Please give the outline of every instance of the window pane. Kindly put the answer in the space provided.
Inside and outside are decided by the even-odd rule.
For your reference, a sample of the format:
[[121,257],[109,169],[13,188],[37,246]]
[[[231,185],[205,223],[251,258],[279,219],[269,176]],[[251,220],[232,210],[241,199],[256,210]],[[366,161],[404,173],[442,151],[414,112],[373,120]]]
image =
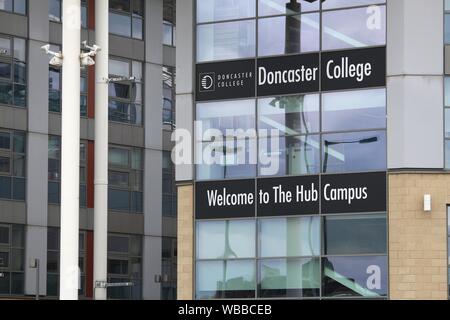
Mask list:
[[24,253],[23,249],[12,249],[11,252],[11,270],[16,271],[23,271],[24,269]]
[[60,202],[59,197],[59,183],[48,182],[48,202],[52,204],[57,204]]
[[24,246],[24,227],[21,225],[12,225],[12,246],[18,248],[23,248]]
[[448,170],[450,167],[450,140],[445,140],[445,166]]
[[144,4],[143,0],[132,0],[132,10],[134,15],[138,15],[142,17],[144,16]]
[[304,95],[277,97],[258,99],[258,130],[262,129],[269,130],[276,129],[280,131],[279,135],[295,135],[303,133],[312,133],[320,131],[320,103],[318,94],[313,94],[309,95]]
[[450,10],[450,0],[445,0],[445,10]]
[[16,295],[23,295],[24,293],[24,273],[12,273],[11,276],[12,276],[11,283],[11,294]]
[[322,121],[322,131],[328,131],[359,130],[364,129],[371,129],[386,128],[386,89],[376,89],[374,90],[366,90],[322,94],[323,114]]
[[257,162],[257,143],[256,139],[245,139],[240,140],[232,139],[227,139],[226,141],[208,142],[196,144],[196,156],[199,161],[196,172],[198,180],[207,179],[247,178],[256,176]]
[[48,228],[47,235],[47,244],[48,250],[59,250],[60,248],[60,234],[59,229],[55,228]]
[[26,103],[27,89],[25,85],[21,85],[15,84],[14,87],[14,104],[15,106],[24,107],[26,106]]
[[26,84],[27,76],[26,64],[22,62],[18,62],[14,63],[14,82],[24,84]]
[[322,8],[323,9],[330,9],[347,7],[358,6],[374,4],[381,4],[386,2],[386,0],[326,0],[328,1],[323,1]]
[[121,166],[125,167],[129,166],[129,150],[125,149],[115,148],[110,147],[109,150],[109,163],[110,165]]
[[0,251],[0,269],[10,269],[10,252],[8,251]]
[[197,138],[198,141],[205,140],[210,140],[205,137],[203,137],[206,131],[210,129],[220,130],[225,137],[227,129],[232,130],[243,129],[241,130],[254,129],[255,127],[255,100],[238,100],[236,101],[217,102],[205,103],[197,103],[197,120],[202,121],[202,136]]
[[0,60],[0,78],[3,78],[7,80],[11,80],[11,65],[10,63],[2,62]]
[[355,48],[380,45],[386,44],[386,28],[385,6],[375,6],[373,7],[323,12],[322,17],[323,21],[322,36],[322,50],[331,50],[347,48]]
[[0,224],[0,244],[4,244],[9,245],[10,243],[10,228],[6,226],[1,226]]
[[12,105],[13,103],[13,87],[11,83],[7,82],[1,82],[0,80],[0,104]]
[[4,157],[0,156],[0,173],[3,174],[10,174],[11,172],[10,160],[12,160],[8,157]]
[[25,177],[25,156],[17,155],[14,156],[13,171],[13,175],[17,177]]
[[258,45],[258,56],[301,53],[305,52],[318,51],[320,46],[319,42],[320,36],[319,32],[320,28],[320,16],[318,12],[311,14],[305,14],[301,16],[288,16],[260,19],[258,29],[259,40]]
[[14,58],[20,61],[25,62],[26,60],[26,43],[25,39],[18,38],[14,38]]
[[254,17],[256,12],[255,5],[255,0],[197,0],[197,23],[208,22],[224,20],[228,20],[244,18]]
[[197,262],[196,275],[196,299],[217,298],[255,298],[255,264],[254,260],[239,260],[237,261],[209,261]]
[[0,10],[12,11],[13,9],[13,0],[4,0],[0,1]]
[[[13,137],[14,151],[14,152],[19,153],[25,153],[25,144],[26,146],[25,139],[25,134],[20,132],[15,132]],[[0,140],[1,138],[1,132],[0,134]],[[0,144],[1,145],[1,141]]]
[[131,88],[129,84],[115,83],[110,83],[109,86],[109,95],[110,97],[114,97],[126,99],[130,99],[130,90]]
[[109,31],[114,34],[127,37],[131,37],[131,16],[129,15],[125,15],[113,13],[110,12],[109,17]]
[[109,171],[108,176],[108,183],[112,186],[117,187],[128,188],[129,184],[129,173],[127,172],[121,172]]
[[382,131],[375,131],[371,132],[348,133],[323,135],[323,172],[328,173],[386,170],[386,133]]
[[0,53],[3,55],[7,56],[11,55],[11,40],[8,38],[6,38],[0,37]]
[[108,252],[128,253],[129,239],[128,237],[109,235],[108,238]]
[[264,176],[277,176],[294,175],[315,174],[320,172],[320,136],[307,135],[309,136],[269,137],[259,139],[259,175]]
[[10,133],[8,132],[0,132],[0,149],[10,150]]
[[349,297],[353,296],[374,298],[387,296],[387,256],[369,256],[367,257],[333,257],[323,258],[322,264],[323,280],[323,295],[329,297]]
[[134,169],[142,169],[142,151],[139,149],[133,149],[131,153],[131,158],[132,156],[131,163],[131,168]]
[[450,77],[445,77],[445,105],[446,107],[450,107]]
[[11,193],[11,178],[9,177],[4,177],[0,176],[0,198],[7,199],[11,199],[12,194]]
[[135,213],[142,213],[143,211],[143,196],[142,192],[132,192],[131,195],[131,211]]
[[128,12],[130,12],[131,5],[130,0],[110,0],[109,3],[109,5],[110,9]]
[[238,220],[234,221],[219,221],[197,222],[197,259],[220,259],[243,258],[255,257],[255,222],[252,220]]
[[129,211],[130,209],[130,195],[129,191],[116,190],[109,188],[108,191],[108,208],[112,210],[125,211]]
[[320,219],[317,217],[303,217],[299,218],[260,219],[260,231],[259,236],[260,250],[259,255],[262,257],[282,257],[311,256],[316,256],[320,255]]
[[380,214],[378,215],[360,215],[338,216],[329,216],[324,218],[324,250],[326,255],[370,254],[385,254],[387,249],[387,239],[386,214]]
[[315,297],[319,296],[320,288],[320,266],[319,259],[289,259],[263,260],[259,262],[259,265],[261,278],[259,282],[259,297],[265,298],[282,297]]
[[11,273],[8,272],[4,273],[4,277],[0,277],[0,294],[5,295],[9,295],[10,293],[10,274]]
[[289,14],[293,14],[301,12],[312,11],[318,11],[320,2],[318,1],[311,2],[310,0],[305,0],[295,1],[299,3],[292,4],[292,1],[288,0],[258,0],[258,12],[259,16],[274,15]]
[[112,75],[118,76],[129,77],[130,73],[130,63],[125,61],[109,59],[109,73]]
[[13,181],[13,199],[15,200],[19,200],[24,201],[25,199],[25,179],[19,178],[14,178]]
[[143,39],[143,20],[139,18],[133,17],[132,20],[132,37],[136,39]]
[[172,37],[173,25],[169,23],[164,23],[163,26],[163,44],[168,45],[173,45]]
[[450,109],[445,109],[445,136],[446,138],[450,138]]
[[49,20],[59,22],[61,21],[61,0],[50,0],[49,3]]
[[108,259],[108,273],[112,274],[121,275],[128,275],[128,260]]
[[247,20],[245,21],[232,22],[204,25],[197,26],[197,61],[202,62],[216,60],[221,60],[243,58],[255,56],[255,20]]

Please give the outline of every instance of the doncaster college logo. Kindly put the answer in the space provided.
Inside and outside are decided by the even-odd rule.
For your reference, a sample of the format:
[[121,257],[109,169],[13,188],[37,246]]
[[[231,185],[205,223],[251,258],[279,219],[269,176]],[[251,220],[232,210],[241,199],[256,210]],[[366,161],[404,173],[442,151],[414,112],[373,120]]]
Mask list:
[[210,72],[208,73],[201,73],[199,76],[199,82],[200,80],[199,87],[200,88],[199,91],[202,92],[211,92],[215,91],[215,74],[214,72]]

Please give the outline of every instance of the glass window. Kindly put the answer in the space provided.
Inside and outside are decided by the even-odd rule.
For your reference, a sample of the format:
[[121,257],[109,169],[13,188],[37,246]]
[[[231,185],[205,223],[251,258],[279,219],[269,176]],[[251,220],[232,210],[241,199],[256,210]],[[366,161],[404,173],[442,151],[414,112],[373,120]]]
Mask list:
[[257,164],[257,143],[256,139],[239,139],[229,138],[224,141],[206,142],[203,143],[199,142],[196,145],[196,155],[198,163],[196,173],[198,180],[218,179],[239,178],[256,177]]
[[258,99],[258,129],[261,135],[261,129],[270,130],[274,129],[278,130],[280,135],[295,135],[307,133],[314,133],[320,131],[320,101],[318,93],[309,95],[304,95],[275,97]]
[[232,20],[237,19],[250,18],[255,16],[256,8],[255,0],[197,0],[197,23],[218,21],[225,20]]
[[376,215],[359,215],[337,216],[328,216],[324,218],[324,250],[326,255],[372,254],[385,254],[387,250],[387,239],[386,214],[378,214]]
[[260,276],[259,285],[259,298],[288,297],[296,298],[301,297],[317,297],[320,293],[320,264],[318,258],[307,259],[286,259],[264,260],[259,261],[259,272]]
[[1,0],[0,3],[0,10],[3,10],[16,13],[22,14],[26,14],[26,0]]
[[320,17],[319,13],[306,14],[293,16],[287,16],[259,19],[258,26],[258,56],[302,53],[315,51],[319,51],[320,43],[319,44],[320,34]]
[[307,135],[303,136],[269,137],[259,138],[259,176],[280,176],[295,175],[316,174],[320,172],[320,139],[319,135]]
[[210,221],[198,222],[196,230],[197,234],[197,246],[196,250],[198,259],[225,259],[246,258],[255,257],[255,222],[252,220],[237,220],[235,221]]
[[289,257],[316,256],[320,255],[320,219],[317,217],[302,217],[298,218],[263,219],[258,222],[260,227],[259,234],[259,256],[264,257]]
[[242,21],[203,25],[199,25],[197,28],[197,61],[200,62],[253,57],[255,56],[255,20],[246,20]]
[[322,263],[322,270],[323,276],[322,280],[323,290],[323,295],[329,297],[359,297],[374,298],[385,297],[387,294],[387,256],[362,256],[360,257],[331,257],[323,258]]
[[109,17],[109,29],[110,33],[126,37],[132,37],[136,39],[143,39],[143,18],[144,4],[143,0],[110,0],[109,3],[110,10]]
[[323,172],[328,173],[350,172],[386,170],[386,133],[383,131],[373,131],[371,132],[343,133],[337,134],[331,134],[323,135],[322,141],[323,155],[323,168]]
[[129,244],[129,239],[128,237],[120,236],[109,235],[108,238],[108,251],[111,252],[115,252],[126,253],[128,252]]
[[205,103],[198,103],[196,112],[197,120],[202,122],[202,131],[197,133],[202,135],[195,138],[199,141],[211,140],[206,137],[206,131],[210,129],[220,130],[223,136],[228,136],[231,134],[227,134],[227,130],[234,130],[241,129],[245,131],[249,129],[255,129],[255,100],[238,100],[236,101],[215,102]]
[[322,96],[323,113],[322,120],[322,131],[333,131],[354,130],[386,128],[386,89],[375,89],[373,90],[366,90],[331,93],[324,93]]
[[61,0],[49,0],[49,19],[50,21],[61,22]]
[[129,150],[125,149],[115,148],[109,148],[109,154],[108,158],[109,160],[109,164],[113,165],[122,166],[128,166],[129,164],[129,158],[130,154]]
[[450,0],[445,0],[445,8],[446,12],[448,10],[450,10]]
[[355,6],[359,6],[375,4],[382,4],[386,2],[386,0],[325,0],[327,1],[323,1],[322,8],[323,10],[330,9],[349,7]]
[[0,1],[0,10],[11,11],[13,11],[13,0],[4,0]]
[[282,15],[286,14],[288,15],[295,14],[301,12],[314,11],[318,11],[320,3],[319,1],[301,0],[294,2],[294,3],[290,0],[258,0],[258,12],[259,16],[278,15]]
[[226,298],[255,298],[255,260],[232,260],[230,261],[205,261],[197,262],[196,273],[196,298],[200,299],[215,298],[213,299]]
[[380,45],[385,45],[386,41],[386,10],[385,6],[369,6],[371,7],[322,12],[323,23],[322,32],[322,50],[334,50],[348,48],[356,48]]

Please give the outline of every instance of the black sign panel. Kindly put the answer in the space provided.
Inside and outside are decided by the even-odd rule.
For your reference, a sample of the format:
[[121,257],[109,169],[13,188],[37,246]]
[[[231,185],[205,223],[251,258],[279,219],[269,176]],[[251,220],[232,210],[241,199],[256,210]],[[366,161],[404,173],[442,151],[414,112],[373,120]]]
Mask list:
[[322,53],[322,91],[361,88],[383,86],[386,84],[386,47],[379,47],[373,48],[333,52],[326,52]]
[[274,216],[291,215],[314,214],[319,214],[320,191],[319,176],[303,176],[301,177],[273,178],[263,179],[259,179],[257,183],[258,188],[257,193],[257,212],[258,216]]
[[343,174],[337,175],[324,175],[321,182],[322,188],[322,213],[342,213],[365,212],[375,212],[386,211],[386,203],[387,199],[386,172],[378,172],[374,173]]
[[258,96],[281,95],[288,94],[303,93],[319,91],[320,70],[319,69],[319,53],[306,54],[291,56],[277,57],[258,59],[257,74]]
[[196,100],[199,101],[253,97],[255,96],[255,59],[250,60],[244,60],[224,62],[214,63],[198,64],[196,73],[197,75]]
[[255,195],[255,179],[249,180],[236,180],[216,182],[196,182],[195,198],[196,202],[195,204],[196,218],[201,219],[231,218],[250,217],[255,217],[255,206],[256,202]]

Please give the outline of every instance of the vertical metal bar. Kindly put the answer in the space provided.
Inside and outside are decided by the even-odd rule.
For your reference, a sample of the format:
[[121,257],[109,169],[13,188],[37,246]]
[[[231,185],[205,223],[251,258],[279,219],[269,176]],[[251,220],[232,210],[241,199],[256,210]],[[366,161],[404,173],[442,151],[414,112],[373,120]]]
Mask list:
[[[109,1],[95,1],[96,31],[96,43],[101,49],[97,54],[96,59],[95,72],[96,76],[95,95],[95,143],[94,206],[94,284],[98,281],[107,282],[107,235],[108,213],[108,81],[109,73],[108,69],[109,53]],[[105,300],[107,297],[107,291],[106,287],[94,287],[94,298],[97,300]]]
[[78,300],[78,282],[79,270],[78,266],[79,226],[79,193],[80,131],[80,42],[81,20],[81,5],[80,0],[63,0],[63,32],[62,39],[63,47],[62,102],[62,120],[61,193],[61,214],[60,287],[60,300]]

